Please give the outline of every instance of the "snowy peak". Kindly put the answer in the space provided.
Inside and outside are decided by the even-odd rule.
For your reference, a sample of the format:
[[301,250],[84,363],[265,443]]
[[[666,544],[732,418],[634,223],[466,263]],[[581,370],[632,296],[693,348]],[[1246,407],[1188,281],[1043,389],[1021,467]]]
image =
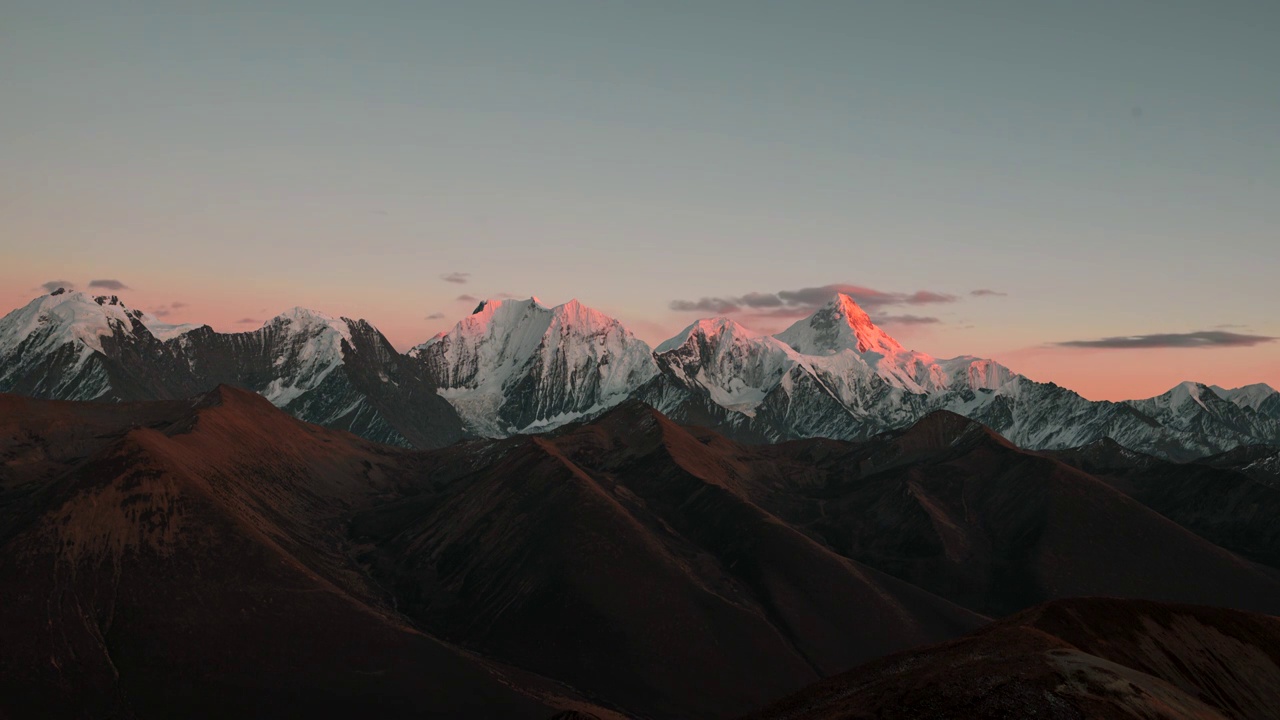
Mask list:
[[1265,383],[1257,383],[1232,389],[1226,389],[1216,385],[1210,387],[1218,396],[1240,407],[1247,408],[1257,411],[1261,410],[1264,405],[1280,403],[1280,393]]
[[700,320],[687,327],[679,334],[663,343],[654,351],[655,359],[666,377],[687,390],[703,396],[724,409],[752,416],[757,408],[783,381],[792,368],[804,364],[802,358],[787,345],[773,337],[760,335],[729,319],[720,317]]
[[853,350],[860,354],[876,353],[881,356],[893,356],[905,351],[902,345],[875,324],[861,307],[848,295],[840,293],[823,307],[809,317],[799,321],[775,336],[800,353],[808,355],[833,355],[845,350]]
[[741,340],[761,340],[763,336],[728,318],[722,317],[701,319],[688,326],[675,336],[658,345],[654,350],[655,354],[661,354],[669,352],[686,345],[695,340],[714,340],[722,337],[729,342]]
[[344,361],[344,347],[352,349],[351,321],[345,318],[335,318],[324,313],[300,307],[294,307],[274,317],[255,333],[262,336],[264,345],[274,350],[273,371],[277,374],[262,392],[263,396],[278,406],[285,406],[321,385]]
[[59,288],[53,292],[36,298],[22,308],[13,311],[0,320],[0,357],[8,356],[29,340],[32,344],[26,351],[48,352],[67,343],[78,343],[98,352],[102,351],[101,336],[114,334],[117,326],[130,333],[135,323],[141,323],[144,316],[141,312],[127,308],[116,295],[93,296],[87,293]]
[[1006,385],[1015,379],[1021,377],[1008,368],[993,360],[967,356],[938,361],[938,365],[942,370],[946,378],[946,386],[952,388],[968,388],[972,390],[996,390]]
[[315,335],[333,333],[339,338],[350,341],[351,337],[350,330],[351,321],[346,318],[335,318],[327,314],[301,307],[294,307],[278,315],[265,323],[263,327],[273,327],[291,334],[300,334]]
[[486,300],[450,330],[414,348],[410,354],[424,364],[439,387],[441,395],[450,401],[474,431],[493,436],[547,429],[602,410],[619,402],[658,372],[649,347],[615,319],[574,300],[548,309],[535,298],[524,300]]
[[1152,399],[1154,405],[1161,408],[1178,409],[1192,403],[1206,409],[1211,398],[1217,397],[1209,387],[1203,384],[1191,381],[1184,381],[1168,391]]

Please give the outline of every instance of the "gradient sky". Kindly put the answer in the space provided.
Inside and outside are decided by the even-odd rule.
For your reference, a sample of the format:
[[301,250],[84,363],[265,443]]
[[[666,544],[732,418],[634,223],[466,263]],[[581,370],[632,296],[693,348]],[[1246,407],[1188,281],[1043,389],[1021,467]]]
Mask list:
[[[1232,386],[1262,380],[1280,388],[1280,341],[1224,345],[1215,333],[1280,337],[1280,2],[851,2],[545,0],[339,3],[321,0],[190,2],[5,0],[0,18],[0,306],[19,307],[51,280],[116,280],[128,304],[227,330],[249,329],[293,304],[371,320],[403,349],[451,325],[475,304],[458,296],[537,295],[550,304],[574,297],[618,317],[655,344],[705,312],[672,310],[672,305],[846,283],[891,294],[874,315],[937,321],[885,324],[905,344],[941,357],[967,353],[995,358],[1036,379],[1056,381],[1097,400],[1153,395],[1186,378]],[[1178,335],[1110,345],[1207,343],[1194,348],[1081,348],[1057,344],[1151,334]],[[790,322],[738,304],[734,316],[758,330],[777,330]],[[956,297],[952,302],[905,302],[917,291]]]

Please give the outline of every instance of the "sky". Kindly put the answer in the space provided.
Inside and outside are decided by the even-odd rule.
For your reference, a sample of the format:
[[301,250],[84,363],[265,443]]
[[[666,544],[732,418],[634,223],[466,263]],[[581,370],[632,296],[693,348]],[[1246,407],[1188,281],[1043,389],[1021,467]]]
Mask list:
[[5,0],[0,18],[0,309],[22,306],[51,281],[110,290],[171,322],[205,322],[222,331],[245,330],[294,305],[372,321],[402,350],[452,325],[484,297],[537,295],[547,304],[577,299],[614,316],[654,345],[697,318],[725,312],[758,331],[778,331],[808,309],[813,289],[848,288],[904,344],[940,357],[968,354],[994,358],[1035,379],[1058,382],[1092,399],[1144,398],[1188,379],[1230,386],[1261,382],[1280,385],[1280,198],[1280,2],[810,1],[528,0],[443,2]]

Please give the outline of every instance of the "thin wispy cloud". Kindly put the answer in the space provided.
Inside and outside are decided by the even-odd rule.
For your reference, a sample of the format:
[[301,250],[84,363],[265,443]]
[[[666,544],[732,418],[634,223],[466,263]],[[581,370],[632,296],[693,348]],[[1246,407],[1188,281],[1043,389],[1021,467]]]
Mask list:
[[922,325],[937,324],[942,322],[939,318],[931,316],[921,316],[909,314],[901,315],[886,315],[873,317],[873,321],[882,325]]
[[719,314],[728,314],[744,311],[763,317],[801,317],[809,314],[827,303],[839,292],[849,296],[867,310],[889,307],[952,303],[958,301],[960,297],[947,293],[925,290],[910,292],[888,292],[851,284],[834,284],[773,292],[751,292],[736,296],[705,296],[696,300],[674,300],[668,306],[676,312],[707,312]]
[[982,289],[978,289],[972,290],[969,294],[975,297],[1006,297],[1008,293],[998,291],[984,288]]
[[121,290],[130,289],[127,285],[121,281],[114,279],[96,279],[89,282],[89,288],[96,288],[120,291]]
[[478,302],[479,298],[469,294],[463,294],[458,296],[455,300],[458,302]]
[[681,312],[702,312],[720,314],[726,314],[738,312],[742,308],[739,304],[729,299],[721,298],[704,297],[695,301],[677,300],[670,302],[670,309]]
[[1233,347],[1250,347],[1275,341],[1276,337],[1246,334],[1215,330],[1184,333],[1162,333],[1141,335],[1109,337],[1093,340],[1078,340],[1054,343],[1057,347],[1103,349],[1200,348]]
[[447,316],[442,312],[434,312],[425,317],[428,320],[432,320],[443,319]]
[[53,292],[60,288],[68,290],[75,290],[75,285],[69,281],[63,280],[53,280],[44,283],[40,286],[47,292]]
[[262,321],[252,318],[246,317],[235,321],[236,324],[246,325],[249,324],[260,324]]
[[440,275],[440,278],[446,282],[457,284],[464,284],[468,282],[471,275],[471,273],[465,272],[452,272]]

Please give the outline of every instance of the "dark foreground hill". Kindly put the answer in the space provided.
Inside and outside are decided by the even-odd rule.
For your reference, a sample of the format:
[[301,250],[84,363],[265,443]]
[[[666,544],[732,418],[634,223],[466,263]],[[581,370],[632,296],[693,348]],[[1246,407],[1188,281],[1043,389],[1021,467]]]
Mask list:
[[824,720],[868,718],[930,718],[945,719],[1044,718],[1048,720],[1168,720],[1201,719],[1272,720],[1280,707],[1280,618],[1200,606],[1175,605],[1132,600],[1082,599],[1051,602],[1016,615],[958,640],[890,656],[817,684],[753,716],[759,720]]
[[504,668],[418,631],[374,598],[374,591],[347,560],[341,513],[388,489],[400,455],[349,435],[299,423],[255,395],[223,388],[194,402],[111,406],[3,398],[3,431],[8,538],[0,552],[0,586],[5,587],[0,641],[0,707],[13,717],[310,716],[357,714],[456,717],[472,713],[538,718],[579,703],[551,682]]
[[746,713],[819,680],[892,653],[960,637],[999,615],[1072,594],[1117,595],[1280,612],[1280,583],[1273,569],[1247,560],[1189,531],[1103,480],[1050,458],[1023,452],[974,422],[944,413],[863,444],[813,440],[770,446],[742,446],[707,430],[681,427],[641,403],[627,403],[590,422],[547,435],[467,442],[427,453],[394,448],[295,420],[253,393],[225,388],[186,400],[116,404],[41,401],[0,394],[0,715],[92,717],[346,715],[540,718],[563,712],[651,717],[725,717]]

